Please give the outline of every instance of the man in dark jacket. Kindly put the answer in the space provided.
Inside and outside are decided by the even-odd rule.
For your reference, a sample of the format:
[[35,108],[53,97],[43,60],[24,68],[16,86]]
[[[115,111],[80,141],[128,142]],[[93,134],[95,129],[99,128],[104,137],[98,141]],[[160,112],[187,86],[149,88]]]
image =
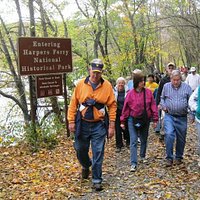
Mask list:
[[[158,91],[157,89],[156,102],[157,106],[159,105],[160,101],[160,99],[162,92],[164,84],[170,82],[170,76],[173,70],[176,68],[174,63],[171,62],[167,64],[166,69],[166,74],[161,80],[159,84]],[[160,137],[159,136],[161,142],[162,141],[164,140],[164,136],[165,135],[161,134],[160,133],[161,124],[160,119],[159,122],[155,130],[156,132]],[[159,118],[161,117],[161,110],[158,106],[159,114]]]

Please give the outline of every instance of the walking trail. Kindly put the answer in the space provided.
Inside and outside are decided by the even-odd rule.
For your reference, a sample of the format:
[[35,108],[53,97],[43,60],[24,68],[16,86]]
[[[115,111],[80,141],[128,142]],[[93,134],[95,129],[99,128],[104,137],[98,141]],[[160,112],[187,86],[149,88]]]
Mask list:
[[0,199],[4,200],[11,199],[53,199],[57,200],[70,199],[81,199],[85,200],[92,199],[118,200],[131,199],[157,199],[161,200],[168,199],[188,199],[192,200],[200,199],[200,169],[197,164],[197,135],[194,125],[190,125],[188,132],[184,158],[184,164],[179,165],[166,168],[164,164],[165,151],[165,147],[163,143],[159,142],[158,136],[150,129],[149,139],[147,153],[147,163],[139,163],[138,168],[136,172],[130,172],[130,150],[125,147],[120,153],[116,153],[114,139],[107,143],[105,149],[105,157],[103,165],[103,184],[104,190],[100,192],[96,192],[91,189],[91,174],[88,180],[81,180],[80,175],[81,168],[76,158],[75,152],[73,148],[73,141],[65,136],[60,138],[59,146],[52,150],[42,150],[37,153],[30,153],[26,146],[22,145],[18,147],[0,148]]

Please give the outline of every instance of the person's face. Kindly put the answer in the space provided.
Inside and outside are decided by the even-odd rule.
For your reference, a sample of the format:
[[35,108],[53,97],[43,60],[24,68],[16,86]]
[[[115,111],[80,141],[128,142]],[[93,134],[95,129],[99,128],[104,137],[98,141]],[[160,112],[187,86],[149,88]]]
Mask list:
[[147,81],[151,83],[155,80],[151,77],[148,77],[147,80]]
[[91,82],[96,84],[99,83],[99,82],[101,78],[102,73],[100,72],[90,70],[90,80]]
[[196,71],[193,71],[192,74],[195,75],[196,73]]
[[141,80],[143,81],[140,81],[138,85],[138,89],[141,89],[145,87],[145,80]]
[[118,91],[123,91],[125,88],[125,82],[122,80],[118,82],[117,85]]
[[169,65],[166,70],[168,75],[171,75],[172,71],[175,69],[173,65]]
[[181,82],[181,77],[177,75],[178,76],[174,76],[171,78],[171,82],[174,87],[177,88],[180,86]]

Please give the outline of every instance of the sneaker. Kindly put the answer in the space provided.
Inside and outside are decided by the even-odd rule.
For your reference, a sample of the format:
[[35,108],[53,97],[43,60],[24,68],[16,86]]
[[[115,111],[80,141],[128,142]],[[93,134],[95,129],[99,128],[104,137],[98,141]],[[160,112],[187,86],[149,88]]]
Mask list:
[[147,163],[148,162],[146,158],[145,157],[141,157],[140,159],[141,163]]
[[89,175],[89,168],[82,168],[82,179],[88,179]]
[[173,163],[173,161],[169,159],[166,159],[165,164],[166,167],[171,167]]
[[137,166],[135,165],[131,165],[130,171],[133,172],[135,172],[137,168]]
[[96,190],[94,191],[102,191],[103,189],[102,184],[100,183],[94,183],[92,188]]

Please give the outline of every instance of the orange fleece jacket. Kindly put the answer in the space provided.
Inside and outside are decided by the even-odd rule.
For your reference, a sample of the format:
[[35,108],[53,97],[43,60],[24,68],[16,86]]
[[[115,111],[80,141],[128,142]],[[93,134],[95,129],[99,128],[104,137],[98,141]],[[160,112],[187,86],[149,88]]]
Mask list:
[[[114,94],[112,86],[109,81],[103,79],[102,78],[100,83],[94,91],[89,81],[89,77],[88,77],[79,81],[77,85],[74,90],[70,103],[68,110],[68,119],[69,123],[74,122],[75,122],[75,118],[78,106],[78,105],[83,103],[87,100],[90,99],[94,99],[97,103],[101,103],[108,107],[109,119],[111,121],[115,121],[116,115],[116,108],[117,108]],[[98,108],[93,107],[94,121],[99,121],[104,119],[104,114],[97,109]],[[81,112],[82,115],[83,120],[84,118],[84,114],[86,111],[87,107]]]

